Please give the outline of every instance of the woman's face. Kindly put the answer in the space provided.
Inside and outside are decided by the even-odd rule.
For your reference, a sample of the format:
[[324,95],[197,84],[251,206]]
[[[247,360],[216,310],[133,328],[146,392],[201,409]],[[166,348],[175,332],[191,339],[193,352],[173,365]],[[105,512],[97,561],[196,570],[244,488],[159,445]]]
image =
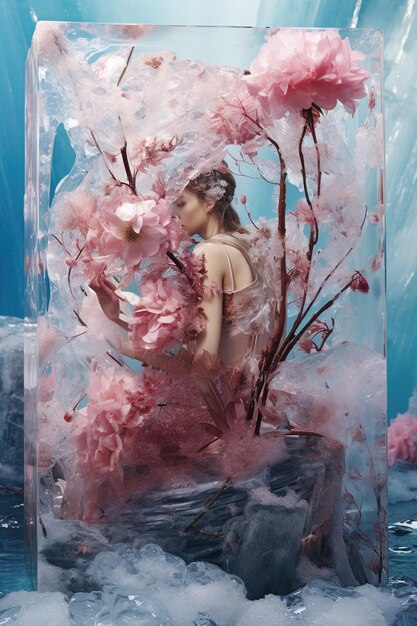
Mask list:
[[209,210],[214,204],[213,200],[206,199],[202,200],[194,193],[185,188],[172,206],[172,214],[178,216],[183,227],[189,236],[204,233],[209,219]]

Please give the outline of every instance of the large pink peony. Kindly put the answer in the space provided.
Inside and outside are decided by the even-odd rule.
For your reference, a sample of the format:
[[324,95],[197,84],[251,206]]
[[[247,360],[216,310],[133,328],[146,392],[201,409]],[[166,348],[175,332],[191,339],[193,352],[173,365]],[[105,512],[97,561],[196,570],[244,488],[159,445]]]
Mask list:
[[417,416],[408,413],[400,414],[390,422],[387,430],[388,452],[388,461],[389,467],[393,465],[397,459],[408,461],[417,465]]
[[265,125],[270,125],[274,119],[282,118],[288,110],[307,109],[314,103],[327,110],[333,109],[339,100],[347,111],[353,115],[357,106],[356,100],[368,95],[364,82],[370,77],[369,73],[355,63],[365,57],[360,51],[352,51],[348,38],[343,40],[335,30],[305,30],[281,29],[270,37],[250,65],[250,74],[243,77],[251,94],[257,99],[260,118]]
[[77,449],[82,465],[93,471],[94,475],[104,475],[117,470],[119,461],[129,440],[135,431],[156,404],[156,400],[146,387],[139,385],[139,379],[121,370],[112,367],[101,371],[96,369],[92,372],[88,389],[89,403],[86,407],[77,412],[72,433],[72,438]]

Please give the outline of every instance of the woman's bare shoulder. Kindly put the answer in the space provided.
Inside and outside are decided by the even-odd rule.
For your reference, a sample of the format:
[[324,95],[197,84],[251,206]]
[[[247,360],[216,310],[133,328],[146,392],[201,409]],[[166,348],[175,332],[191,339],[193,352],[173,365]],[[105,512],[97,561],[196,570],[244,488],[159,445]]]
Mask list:
[[223,277],[226,271],[224,255],[220,249],[220,246],[215,244],[215,242],[203,241],[195,245],[192,251],[192,253],[198,256],[204,256],[210,273]]
[[218,244],[216,244],[216,242],[209,241],[205,241],[203,240],[195,245],[193,249],[193,253],[195,252],[199,253],[200,252],[205,252],[206,250],[211,251],[213,251],[209,253],[212,254],[216,255],[219,248]]

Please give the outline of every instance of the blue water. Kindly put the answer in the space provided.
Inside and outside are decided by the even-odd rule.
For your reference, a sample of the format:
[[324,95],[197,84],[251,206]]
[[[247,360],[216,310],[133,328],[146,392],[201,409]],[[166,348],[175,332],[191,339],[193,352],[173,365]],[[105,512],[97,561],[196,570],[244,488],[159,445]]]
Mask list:
[[[24,547],[24,511],[22,495],[0,494],[0,592],[7,592],[22,590],[32,590],[29,580],[25,572]],[[389,505],[389,558],[390,578],[396,578],[400,576],[405,576],[417,580],[417,501]],[[394,523],[416,521],[416,529],[413,533],[395,526]]]
[[24,514],[23,497],[20,495],[0,494],[0,590],[4,592],[19,590],[32,590],[30,583],[25,574],[24,543]]

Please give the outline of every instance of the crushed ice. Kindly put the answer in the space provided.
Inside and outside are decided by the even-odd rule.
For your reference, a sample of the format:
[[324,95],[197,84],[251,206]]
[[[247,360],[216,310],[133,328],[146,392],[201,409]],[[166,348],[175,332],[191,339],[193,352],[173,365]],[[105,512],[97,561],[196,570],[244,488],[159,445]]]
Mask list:
[[356,587],[338,587],[327,582],[317,580],[286,596],[267,595],[262,599],[251,601],[247,599],[244,583],[236,576],[227,573],[215,565],[203,562],[193,562],[188,565],[180,558],[164,551],[158,544],[148,544],[140,548],[118,544],[113,550],[99,552],[89,566],[87,572],[90,584],[90,592],[78,592],[69,597],[60,592],[34,592],[20,591],[9,593],[0,599],[0,625],[33,626],[36,614],[36,626],[202,626],[276,626],[291,624],[304,624],[310,626],[344,626],[349,615],[349,626],[370,626],[412,624],[417,617],[417,585],[409,579],[399,579],[379,588],[369,584]]

